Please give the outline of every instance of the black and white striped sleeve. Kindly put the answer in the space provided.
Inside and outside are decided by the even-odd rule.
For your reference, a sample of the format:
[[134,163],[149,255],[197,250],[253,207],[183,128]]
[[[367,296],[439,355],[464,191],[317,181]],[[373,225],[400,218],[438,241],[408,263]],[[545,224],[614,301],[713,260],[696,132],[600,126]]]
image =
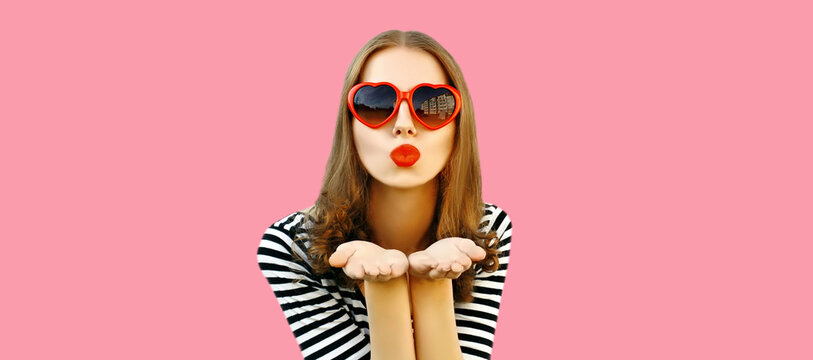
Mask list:
[[512,226],[509,218],[505,211],[494,205],[487,204],[485,217],[490,217],[490,229],[495,230],[499,243],[498,248],[501,252],[499,256],[499,269],[494,272],[486,272],[481,269],[477,270],[473,284],[473,301],[469,303],[455,303],[455,313],[459,340],[464,359],[490,359],[503,287],[505,280],[509,261]]
[[269,227],[262,238],[257,252],[259,266],[271,287],[283,311],[305,360],[328,359],[370,359],[370,340],[351,318],[348,309],[337,300],[338,294],[334,296],[313,272],[308,262],[296,259],[291,255],[294,251],[303,259],[308,259],[302,248],[292,240],[298,223],[302,221],[302,214],[292,214]]

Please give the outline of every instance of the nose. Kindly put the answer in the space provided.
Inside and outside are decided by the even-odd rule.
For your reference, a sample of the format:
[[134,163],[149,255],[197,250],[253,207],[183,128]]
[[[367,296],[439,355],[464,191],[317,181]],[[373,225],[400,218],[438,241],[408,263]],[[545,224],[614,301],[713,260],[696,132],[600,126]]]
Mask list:
[[[415,136],[417,132],[409,107],[409,103],[402,103],[399,107],[398,113],[396,115],[395,122],[393,130],[393,135],[396,136],[403,134],[410,136]],[[403,98],[402,102],[406,102],[408,100]]]

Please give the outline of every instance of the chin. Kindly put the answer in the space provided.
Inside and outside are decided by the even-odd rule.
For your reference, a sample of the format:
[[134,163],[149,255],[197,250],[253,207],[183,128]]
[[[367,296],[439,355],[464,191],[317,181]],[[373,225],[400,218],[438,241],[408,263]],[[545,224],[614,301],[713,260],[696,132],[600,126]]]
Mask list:
[[415,176],[415,174],[391,174],[390,176],[378,177],[373,176],[376,180],[385,185],[393,188],[404,189],[408,189],[422,186],[435,179],[436,176],[427,177],[426,175],[420,176]]
[[385,179],[385,181],[379,181],[383,184],[393,188],[404,189],[416,188],[427,183],[428,181],[413,180],[411,181],[397,180],[393,180]]

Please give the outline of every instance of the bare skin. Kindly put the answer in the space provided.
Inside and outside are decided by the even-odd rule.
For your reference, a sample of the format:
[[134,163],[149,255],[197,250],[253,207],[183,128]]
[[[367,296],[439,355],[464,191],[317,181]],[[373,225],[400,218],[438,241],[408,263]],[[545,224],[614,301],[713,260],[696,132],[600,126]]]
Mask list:
[[[430,130],[412,118],[408,105],[404,100],[393,119],[381,127],[371,128],[354,119],[352,125],[353,140],[362,163],[372,179],[368,188],[369,200],[366,215],[371,231],[371,241],[349,241],[339,246],[329,260],[330,266],[342,268],[349,278],[364,280],[361,290],[366,299],[370,329],[371,355],[372,360],[385,359],[462,359],[455,321],[452,280],[471,267],[473,261],[483,260],[486,253],[467,238],[447,238],[431,243],[432,236],[428,233],[434,216],[438,192],[437,175],[446,165],[452,151],[456,124],[452,122],[440,129]],[[359,82],[390,82],[404,92],[421,83],[446,84],[447,76],[436,58],[423,50],[395,47],[378,51],[369,57],[360,76]],[[401,144],[412,144],[421,151],[420,159],[408,168],[396,166],[389,157],[390,151]]]
[[[359,288],[366,299],[370,326],[372,359],[462,359],[462,353],[458,342],[451,282],[471,267],[473,261],[482,260],[486,255],[485,251],[469,239],[454,237],[441,239],[422,249],[427,239],[413,235],[428,231],[428,223],[423,231],[413,231],[412,242],[389,244],[400,249],[389,249],[368,241],[352,241],[341,244],[329,259],[330,266],[341,267],[349,278],[365,280]],[[382,211],[378,214],[394,214],[397,210],[384,206],[395,202],[370,202],[382,204]],[[417,202],[404,201],[399,205],[410,204],[434,210],[434,203],[421,205]],[[396,221],[387,221],[385,225],[398,229]],[[381,224],[382,218],[372,224]],[[433,195],[425,199],[436,199]],[[386,231],[386,226],[378,227]],[[411,240],[402,236],[401,240]],[[408,256],[402,250],[409,252]]]
[[408,277],[425,280],[455,279],[471,267],[473,261],[478,261],[484,259],[486,255],[485,251],[468,238],[452,237],[439,240],[426,249],[414,252],[408,256],[398,250],[383,248],[371,242],[358,240],[341,244],[329,260],[331,267],[342,267],[349,278],[370,281],[385,281],[404,276],[408,269]]
[[416,251],[407,256],[399,250],[386,249],[367,241],[352,241],[342,244],[329,259],[331,266],[342,267],[349,278],[365,280],[360,289],[367,300],[370,327],[372,359],[463,359],[457,339],[451,281],[471,267],[472,261],[482,260],[487,253],[469,239],[453,237],[439,240],[424,250]]
[[472,240],[458,237],[449,237],[451,238],[440,239],[424,250],[415,252],[408,256],[409,268],[409,274],[414,277],[426,279],[455,279],[471,267],[473,261],[478,261],[484,259],[486,255],[485,250],[475,244]]
[[385,249],[371,242],[358,240],[348,242],[341,244],[329,259],[330,265],[334,267],[342,267],[345,273],[349,278],[370,281],[385,281],[402,276],[406,273],[408,266],[408,260],[404,253],[398,250],[390,249]]

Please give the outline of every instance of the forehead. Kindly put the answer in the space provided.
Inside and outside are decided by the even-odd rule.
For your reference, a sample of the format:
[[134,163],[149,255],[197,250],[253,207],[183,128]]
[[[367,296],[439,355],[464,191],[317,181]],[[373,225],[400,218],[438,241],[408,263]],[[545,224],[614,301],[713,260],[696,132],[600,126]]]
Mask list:
[[391,47],[376,52],[369,57],[362,70],[360,82],[390,82],[403,91],[408,91],[416,85],[421,83],[446,84],[446,75],[439,61],[432,55],[424,50],[402,47]]

